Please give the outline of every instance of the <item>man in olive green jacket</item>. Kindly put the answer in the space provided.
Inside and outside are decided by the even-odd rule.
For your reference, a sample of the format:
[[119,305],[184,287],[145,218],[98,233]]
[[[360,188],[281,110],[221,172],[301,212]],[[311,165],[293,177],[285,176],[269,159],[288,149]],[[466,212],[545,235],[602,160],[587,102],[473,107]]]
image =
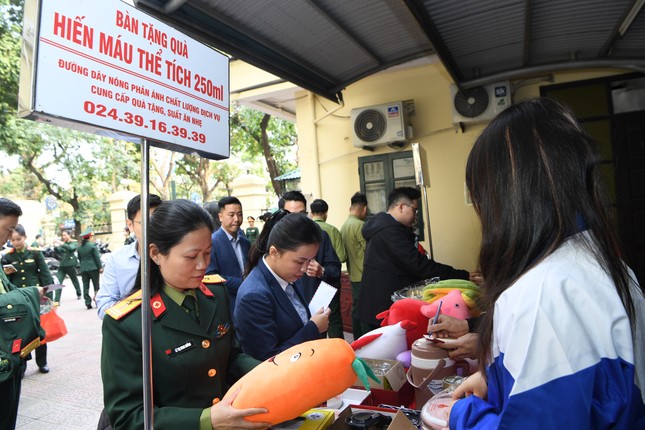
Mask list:
[[98,249],[95,243],[91,240],[93,233],[91,229],[87,228],[81,234],[82,241],[80,245],[77,249],[78,258],[80,262],[80,272],[83,285],[83,295],[87,309],[92,309],[92,298],[89,293],[90,281],[92,282],[94,289],[94,297],[99,289],[99,277],[103,270]]
[[[57,278],[60,284],[62,284],[66,276],[69,276],[76,291],[77,299],[81,299],[81,290],[76,271],[76,266],[79,264],[75,253],[77,249],[78,245],[76,241],[71,239],[71,232],[65,229],[61,234],[62,242],[56,242],[54,250],[60,255],[58,272],[57,273]],[[55,301],[60,303],[62,288],[55,291]]]
[[357,312],[358,298],[363,270],[363,263],[366,245],[366,241],[362,234],[362,230],[368,210],[367,198],[365,194],[357,192],[351,197],[351,205],[349,211],[349,215],[345,222],[341,227],[340,231],[347,253],[347,267],[349,274],[352,291],[352,328],[354,339],[357,339],[364,334]]

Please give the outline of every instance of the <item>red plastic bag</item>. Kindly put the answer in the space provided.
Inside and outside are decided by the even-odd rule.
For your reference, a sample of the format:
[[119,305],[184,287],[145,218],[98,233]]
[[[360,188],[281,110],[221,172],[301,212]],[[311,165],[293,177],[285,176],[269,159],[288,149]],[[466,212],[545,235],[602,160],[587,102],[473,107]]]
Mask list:
[[58,315],[55,308],[51,308],[53,309],[49,312],[41,315],[40,318],[41,325],[46,333],[45,339],[41,341],[41,344],[48,342],[54,341],[64,336],[68,333],[64,320]]

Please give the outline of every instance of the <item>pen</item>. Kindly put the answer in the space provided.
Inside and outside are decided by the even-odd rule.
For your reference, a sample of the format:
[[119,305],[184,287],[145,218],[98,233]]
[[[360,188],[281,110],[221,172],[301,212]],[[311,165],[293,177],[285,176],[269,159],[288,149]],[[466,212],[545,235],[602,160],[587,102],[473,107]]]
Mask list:
[[[442,300],[440,300],[439,303],[436,314],[434,317],[432,321],[432,325],[434,325],[437,323],[438,317],[440,313],[442,305]],[[432,333],[433,332],[428,332],[428,335],[431,335]]]

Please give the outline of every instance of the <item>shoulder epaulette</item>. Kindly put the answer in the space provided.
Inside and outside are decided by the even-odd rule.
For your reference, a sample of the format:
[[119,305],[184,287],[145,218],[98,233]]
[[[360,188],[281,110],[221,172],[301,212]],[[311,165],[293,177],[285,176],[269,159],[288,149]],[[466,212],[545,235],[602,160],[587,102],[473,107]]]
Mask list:
[[227,281],[218,274],[211,274],[213,275],[208,275],[204,276],[202,282],[206,284],[212,284],[223,283]]
[[34,252],[40,252],[43,250],[39,247],[27,247],[28,250]]
[[134,310],[140,306],[142,301],[142,290],[137,291],[128,297],[122,300],[106,310],[106,314],[112,317],[113,319],[118,320],[127,315]]

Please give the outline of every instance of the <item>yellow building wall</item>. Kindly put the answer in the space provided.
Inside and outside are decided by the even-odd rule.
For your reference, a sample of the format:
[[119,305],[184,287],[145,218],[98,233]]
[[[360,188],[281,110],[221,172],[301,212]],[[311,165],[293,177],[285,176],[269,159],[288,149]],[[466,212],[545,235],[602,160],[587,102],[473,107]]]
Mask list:
[[[350,114],[352,108],[380,104],[393,101],[414,99],[415,114],[411,119],[415,136],[411,142],[418,142],[426,150],[430,185],[427,189],[432,243],[435,260],[458,268],[476,270],[479,244],[481,239],[480,224],[472,206],[465,202],[465,167],[470,148],[486,124],[466,125],[464,132],[452,125],[451,79],[441,64],[436,63],[411,69],[385,72],[364,79],[343,90],[345,106],[341,106],[304,90],[298,94],[296,114],[299,144],[298,161],[302,176],[302,191],[309,199],[322,198],[330,205],[328,223],[340,227],[346,218],[352,194],[359,190],[358,157],[388,153],[396,151],[388,147],[381,147],[372,152],[353,147]],[[540,86],[605,76],[620,71],[598,71],[581,73],[561,73],[551,81],[539,78],[511,83],[517,88],[512,102],[538,97]],[[410,151],[410,144],[400,150]],[[422,244],[429,250],[428,240]]]

